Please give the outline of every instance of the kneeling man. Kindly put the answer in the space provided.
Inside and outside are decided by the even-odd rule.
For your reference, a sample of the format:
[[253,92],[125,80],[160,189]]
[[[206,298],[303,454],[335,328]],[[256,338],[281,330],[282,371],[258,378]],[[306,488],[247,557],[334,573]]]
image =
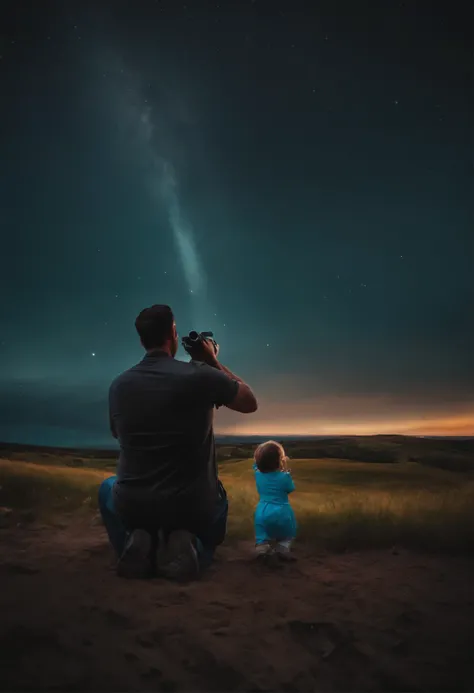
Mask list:
[[194,361],[184,362],[175,359],[178,347],[178,337],[173,313],[167,305],[155,305],[142,311],[134,322],[146,354],[140,362],[116,378],[111,385],[109,393],[110,422],[112,433],[119,441],[120,451],[117,475],[103,481],[99,493],[99,507],[111,542],[118,556],[118,574],[125,577],[150,577],[155,574],[172,579],[185,580],[196,578],[202,570],[210,564],[216,547],[225,539],[228,505],[225,489],[218,479],[213,428],[214,407],[224,406],[242,413],[251,413],[257,410],[257,401],[250,387],[219,363],[212,341],[204,341]]

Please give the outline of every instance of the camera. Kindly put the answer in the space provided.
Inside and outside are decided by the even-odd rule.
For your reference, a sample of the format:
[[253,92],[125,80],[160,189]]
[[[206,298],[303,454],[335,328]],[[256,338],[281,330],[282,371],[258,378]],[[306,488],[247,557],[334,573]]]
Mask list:
[[218,351],[218,347],[217,343],[213,338],[213,332],[207,331],[198,333],[197,331],[191,330],[188,335],[182,338],[182,345],[186,352],[193,358],[199,357],[200,347],[203,341],[207,340],[213,344],[216,355]]

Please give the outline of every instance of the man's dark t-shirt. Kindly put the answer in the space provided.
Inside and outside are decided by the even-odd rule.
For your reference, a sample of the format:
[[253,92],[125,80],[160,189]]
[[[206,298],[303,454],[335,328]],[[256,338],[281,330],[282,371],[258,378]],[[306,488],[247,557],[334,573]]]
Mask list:
[[114,491],[115,504],[120,515],[131,522],[138,521],[144,516],[164,517],[191,510],[193,514],[204,515],[211,514],[217,501],[217,472],[213,428],[213,407],[230,404],[238,392],[238,382],[228,377],[225,373],[200,362],[184,362],[176,360],[163,351],[146,355],[142,361],[116,378],[110,387],[109,396],[110,420],[120,444],[120,454]]

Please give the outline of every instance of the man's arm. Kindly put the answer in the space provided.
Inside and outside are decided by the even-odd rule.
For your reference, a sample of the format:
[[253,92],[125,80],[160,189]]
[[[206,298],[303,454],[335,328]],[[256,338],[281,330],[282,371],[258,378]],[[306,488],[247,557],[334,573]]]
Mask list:
[[[252,413],[256,411],[258,406],[256,398],[250,387],[241,379],[220,363],[217,358],[217,354],[213,344],[207,340],[204,340],[201,346],[200,360],[221,373],[220,377],[210,378],[211,381],[215,379],[214,388],[220,401],[216,404],[222,404],[232,410],[242,413]],[[235,394],[229,389],[229,384],[234,386]],[[229,391],[231,397],[229,400]]]
[[239,386],[236,395],[232,401],[224,406],[230,409],[242,413],[252,413],[256,411],[258,407],[258,404],[255,396],[251,388],[240,378],[233,373],[216,359],[214,364],[208,364],[224,373],[230,378],[238,382]]

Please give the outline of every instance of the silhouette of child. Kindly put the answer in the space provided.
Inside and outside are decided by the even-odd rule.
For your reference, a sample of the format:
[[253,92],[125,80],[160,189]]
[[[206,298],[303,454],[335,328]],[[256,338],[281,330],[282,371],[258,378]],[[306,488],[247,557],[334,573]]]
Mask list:
[[284,560],[294,560],[290,555],[291,544],[296,535],[297,527],[296,518],[287,496],[296,489],[288,467],[288,459],[281,444],[274,441],[268,441],[257,447],[254,456],[254,465],[256,485],[259,496],[259,501],[255,511],[254,520],[257,556],[266,558],[275,555]]

